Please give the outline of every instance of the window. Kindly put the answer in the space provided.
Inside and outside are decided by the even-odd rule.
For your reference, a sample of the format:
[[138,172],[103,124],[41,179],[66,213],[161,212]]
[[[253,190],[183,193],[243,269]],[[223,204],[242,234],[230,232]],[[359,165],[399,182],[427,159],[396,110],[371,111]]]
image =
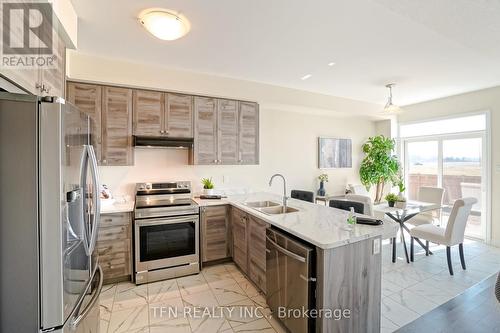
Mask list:
[[418,200],[418,193],[421,186],[443,187],[445,190],[441,222],[444,227],[455,200],[466,197],[475,197],[478,202],[474,205],[466,227],[466,235],[482,239],[486,237],[486,216],[485,212],[490,208],[486,206],[488,194],[488,182],[486,168],[487,163],[486,138],[486,128],[487,114],[476,115],[406,124],[400,125],[400,132],[407,190],[405,194],[409,200]]
[[482,131],[486,129],[486,114],[480,114],[476,115],[453,118],[436,120],[402,125],[400,127],[400,137],[403,138],[423,136],[446,134],[467,132]]

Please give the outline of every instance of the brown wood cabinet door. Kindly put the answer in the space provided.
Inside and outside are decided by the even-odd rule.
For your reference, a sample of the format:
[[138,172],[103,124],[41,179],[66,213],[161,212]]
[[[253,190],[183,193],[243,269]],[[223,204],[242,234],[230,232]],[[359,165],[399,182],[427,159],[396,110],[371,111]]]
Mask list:
[[132,89],[113,87],[103,87],[102,127],[102,165],[133,165],[132,131]]
[[248,225],[248,275],[253,282],[264,292],[266,291],[266,230],[269,226],[266,222],[251,215],[249,215]]
[[100,164],[102,160],[101,147],[101,119],[102,97],[102,87],[98,85],[70,82],[69,82],[67,84],[67,99],[73,104],[92,118],[93,124],[91,131],[92,135],[91,140],[95,150],[97,158]]
[[194,125],[195,123],[194,140],[194,164],[217,164],[218,160],[217,153],[217,116],[216,99],[212,98],[199,97],[195,97],[195,118]]
[[164,109],[164,103],[165,93],[160,92],[141,90],[133,90],[133,134],[139,136],[159,136],[163,135]]
[[63,41],[59,36],[57,32],[53,30],[51,26],[47,26],[47,31],[42,31],[42,33],[46,35],[51,34],[53,37],[53,44],[52,49],[56,58],[52,66],[40,69],[40,75],[43,86],[43,91],[42,95],[47,96],[53,96],[64,97],[65,79],[65,61],[66,47]]
[[234,208],[232,209],[231,220],[232,235],[233,245],[233,260],[239,267],[243,272],[247,273],[248,266],[247,249],[247,225],[248,215],[239,209]]
[[[40,88],[41,82],[41,70],[37,67],[28,67],[24,68],[10,67],[1,67],[0,74],[25,90],[35,95],[41,95],[42,93]],[[9,33],[10,37],[10,45],[24,45],[23,41],[24,33],[23,34],[24,24],[11,24],[9,31],[5,31],[5,33]],[[37,11],[30,11],[30,21],[36,22],[38,18],[36,17]],[[24,5],[22,4],[18,4],[25,10],[29,9],[29,4]],[[38,45],[38,38],[35,38],[37,45],[30,45],[33,47]],[[31,56],[38,56],[38,54],[32,54]]]
[[210,207],[203,207],[201,217],[202,250],[202,262],[206,262],[226,258],[228,257],[228,233],[227,235],[228,223],[227,206],[214,206]]
[[168,93],[166,99],[166,106],[165,127],[166,135],[176,138],[193,138],[193,96],[187,95]]
[[259,164],[259,109],[257,103],[247,102],[239,102],[239,164]]
[[219,99],[218,102],[218,157],[220,164],[238,164],[239,153],[238,152],[238,102],[234,100]]
[[132,272],[132,248],[131,237],[132,220],[129,213],[117,213],[113,214],[103,214],[101,217],[101,224],[99,228],[97,246],[96,246],[99,257],[99,263],[103,270],[104,279],[105,283],[109,283],[126,280],[130,280]]

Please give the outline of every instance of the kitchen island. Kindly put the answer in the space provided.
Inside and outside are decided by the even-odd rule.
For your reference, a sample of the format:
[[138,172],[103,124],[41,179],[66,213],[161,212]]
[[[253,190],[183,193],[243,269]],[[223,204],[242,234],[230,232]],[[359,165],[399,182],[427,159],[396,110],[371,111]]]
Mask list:
[[[195,199],[202,208],[213,206],[228,205],[239,212],[235,216],[240,216],[244,212],[253,219],[257,219],[266,223],[270,228],[282,231],[315,248],[313,264],[315,276],[315,306],[317,310],[341,312],[343,315],[338,318],[328,317],[317,318],[315,324],[315,332],[380,332],[381,265],[381,240],[386,235],[394,235],[397,229],[397,224],[387,220],[380,226],[355,225],[351,226],[346,223],[348,212],[293,199],[288,199],[288,206],[298,211],[284,214],[266,214],[248,205],[255,202],[268,202],[281,203],[283,197],[268,193],[251,193],[253,194],[234,195],[222,200],[207,200]],[[239,238],[233,240],[235,249]],[[235,252],[232,259],[238,264]],[[253,245],[250,241],[248,248]]]

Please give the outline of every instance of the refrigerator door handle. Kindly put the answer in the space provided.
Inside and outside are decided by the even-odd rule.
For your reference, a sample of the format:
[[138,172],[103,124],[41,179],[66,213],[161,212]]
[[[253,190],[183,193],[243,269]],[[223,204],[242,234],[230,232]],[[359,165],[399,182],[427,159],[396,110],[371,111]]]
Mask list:
[[[98,265],[97,270],[99,275],[99,279],[98,286],[94,294],[88,304],[85,308],[76,318],[72,319],[71,325],[74,330],[79,324],[88,314],[94,306],[97,301],[102,290],[103,282],[103,274],[102,269],[100,265]],[[85,289],[84,296],[88,292],[92,284],[92,279],[89,284]],[[83,302],[84,297],[82,297],[79,304],[74,308],[79,309]]]
[[[88,145],[83,145],[83,149],[80,164],[80,185],[82,193],[82,200],[86,203],[87,193],[87,182],[86,184],[89,153]],[[82,212],[82,224],[81,228],[83,236],[83,243],[86,254],[89,256],[91,255],[89,239],[89,233],[86,221],[86,209],[84,208]]]
[[92,224],[92,228],[90,236],[89,254],[92,254],[95,248],[96,243],[97,239],[98,231],[100,224],[100,186],[97,160],[95,152],[93,146],[89,145],[87,147],[91,163],[91,171],[93,178],[93,182],[94,190],[93,188],[94,214],[94,220]]

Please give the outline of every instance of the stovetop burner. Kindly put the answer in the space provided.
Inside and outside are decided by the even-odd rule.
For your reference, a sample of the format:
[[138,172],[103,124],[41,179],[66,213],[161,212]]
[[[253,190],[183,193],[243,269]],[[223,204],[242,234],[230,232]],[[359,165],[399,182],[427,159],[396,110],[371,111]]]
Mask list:
[[140,183],[136,184],[136,194],[135,217],[140,218],[164,217],[175,216],[199,213],[197,203],[192,199],[191,192],[191,183],[187,181],[180,181],[178,182],[148,183]]

